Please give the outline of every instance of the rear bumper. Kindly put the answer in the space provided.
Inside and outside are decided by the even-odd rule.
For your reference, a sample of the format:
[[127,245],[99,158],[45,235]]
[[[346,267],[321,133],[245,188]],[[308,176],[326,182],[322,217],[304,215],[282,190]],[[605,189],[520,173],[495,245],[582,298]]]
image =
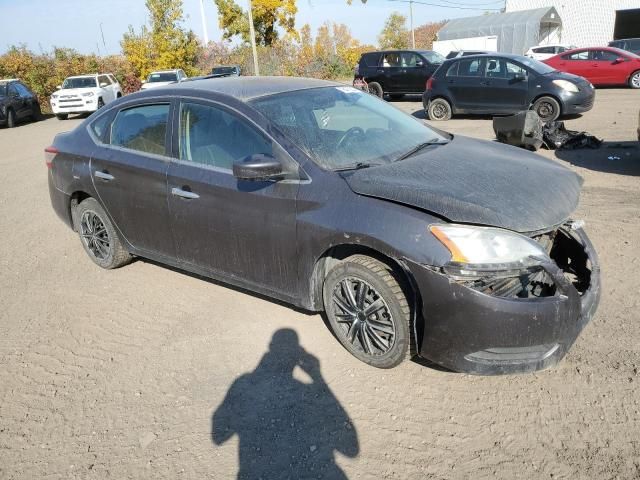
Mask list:
[[72,222],[70,207],[71,197],[57,188],[54,183],[52,170],[48,170],[48,185],[51,203],[54,211],[63,222],[68,226],[73,229],[73,220]]
[[591,265],[591,277],[588,289],[581,296],[565,276],[563,271],[555,264],[546,265],[545,270],[551,275],[557,288],[556,296],[523,299],[498,297],[480,292],[457,282],[444,274],[414,263],[409,262],[409,266],[421,295],[423,327],[419,339],[419,355],[452,370],[473,374],[486,375],[521,373],[543,369],[552,366],[561,360],[594,314],[600,299],[600,271],[596,254],[590,242],[582,230],[577,230],[576,236],[587,254]]

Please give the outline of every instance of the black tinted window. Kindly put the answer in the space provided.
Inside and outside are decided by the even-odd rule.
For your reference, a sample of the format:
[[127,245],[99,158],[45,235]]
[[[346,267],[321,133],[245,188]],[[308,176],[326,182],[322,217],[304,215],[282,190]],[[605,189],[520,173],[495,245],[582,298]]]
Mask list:
[[461,76],[482,76],[481,65],[482,59],[475,58],[477,59],[469,59],[463,60],[459,62],[458,75]]
[[25,86],[20,83],[15,83],[14,85],[18,93],[21,97],[30,97],[31,93]]
[[369,54],[364,54],[362,59],[365,65],[371,67],[378,66],[380,54],[376,53],[373,53]]
[[111,136],[111,144],[143,152],[161,155],[165,154],[165,142],[169,105],[164,103],[159,105],[147,105],[135,107],[120,111],[117,115],[112,127]]
[[103,143],[107,141],[108,139],[109,128],[111,124],[112,115],[105,114],[93,122],[90,127],[93,132],[98,139]]
[[448,69],[446,75],[446,76],[450,77],[453,76],[457,76],[458,72],[458,62],[454,62]]
[[211,166],[231,170],[234,162],[253,154],[265,154],[272,155],[272,143],[245,121],[217,107],[191,103],[183,103],[181,108],[179,141],[180,159]]
[[548,46],[550,47],[542,47],[534,48],[532,52],[546,54],[551,54],[555,53],[555,48],[552,46]]

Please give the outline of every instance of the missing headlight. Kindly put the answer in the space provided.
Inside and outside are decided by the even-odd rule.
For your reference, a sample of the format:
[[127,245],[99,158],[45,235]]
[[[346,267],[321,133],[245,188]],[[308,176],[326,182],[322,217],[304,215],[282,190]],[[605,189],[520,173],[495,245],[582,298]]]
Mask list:
[[554,296],[556,292],[556,287],[552,279],[544,269],[538,269],[534,271],[529,271],[514,277],[485,277],[471,281],[459,282],[468,287],[483,293],[504,298],[537,298]]

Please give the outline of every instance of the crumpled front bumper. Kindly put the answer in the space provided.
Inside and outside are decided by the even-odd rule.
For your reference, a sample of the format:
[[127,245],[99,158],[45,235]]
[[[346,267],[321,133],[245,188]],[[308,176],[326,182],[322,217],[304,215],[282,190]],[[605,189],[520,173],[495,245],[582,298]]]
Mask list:
[[543,266],[556,285],[556,295],[546,297],[526,298],[500,297],[480,292],[430,268],[408,261],[408,265],[420,294],[422,322],[417,322],[418,351],[421,356],[449,369],[472,374],[489,375],[531,372],[549,367],[561,360],[594,314],[600,300],[600,270],[596,253],[590,241],[582,229],[576,229],[574,237],[584,250],[589,260],[591,273],[587,289],[580,294],[561,269],[554,262]]

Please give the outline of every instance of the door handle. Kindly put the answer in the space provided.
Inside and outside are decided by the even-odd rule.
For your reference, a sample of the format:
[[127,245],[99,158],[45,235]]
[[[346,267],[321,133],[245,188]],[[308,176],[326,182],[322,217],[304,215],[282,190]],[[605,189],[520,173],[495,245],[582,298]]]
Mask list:
[[198,199],[199,195],[193,192],[174,187],[171,191],[172,195],[173,195],[186,199]]
[[107,172],[105,171],[95,171],[94,174],[95,177],[105,181],[111,181],[115,179],[115,177]]

